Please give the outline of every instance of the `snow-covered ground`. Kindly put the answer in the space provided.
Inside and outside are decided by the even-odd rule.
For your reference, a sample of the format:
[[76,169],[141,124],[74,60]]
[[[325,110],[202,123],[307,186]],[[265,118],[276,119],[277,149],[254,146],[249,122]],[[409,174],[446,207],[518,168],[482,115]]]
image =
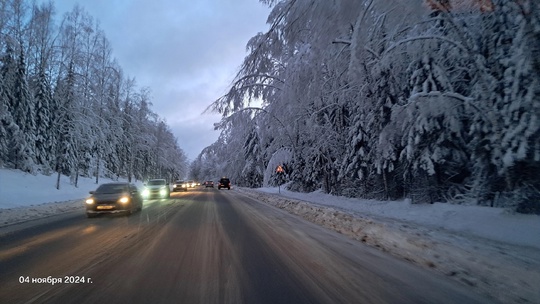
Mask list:
[[[248,189],[234,188],[239,192],[302,217],[307,220],[347,235],[352,238],[428,269],[434,270],[492,296],[504,303],[540,303],[540,225],[540,216],[518,214],[506,209],[438,203],[434,204],[412,204],[408,201],[374,201],[331,196],[321,192],[307,193],[297,193],[275,188]],[[80,178],[78,188],[72,186],[68,178],[62,175],[60,190],[55,190],[56,176],[30,175],[16,170],[0,169],[0,227],[67,212],[84,209],[83,200],[89,192],[97,187],[93,178]],[[111,180],[101,178],[100,184]]]
[[506,209],[438,203],[434,204],[412,204],[408,201],[380,201],[356,199],[332,196],[321,192],[307,193],[297,193],[281,189],[279,194],[277,188],[267,188],[253,189],[237,188],[237,190],[249,196],[302,217],[310,221],[349,236],[364,243],[428,269],[435,271],[478,290],[478,292],[489,295],[505,303],[540,303],[540,230],[540,216],[517,214]]
[[[0,169],[0,227],[30,220],[44,217],[75,210],[81,210],[84,208],[83,199],[89,196],[89,191],[95,190],[97,186],[94,178],[79,177],[78,182],[78,188],[71,184],[69,177],[65,176],[61,176],[60,183],[60,189],[56,190],[57,175],[54,174],[50,176],[40,175],[34,175],[22,172],[18,170],[4,169]],[[104,178],[99,178],[99,184],[113,181],[112,180]],[[135,182],[139,186],[143,183]]]
[[[399,201],[384,201],[366,200],[332,196],[321,191],[310,193],[298,193],[281,189],[281,196],[284,197],[297,199],[365,216],[369,215],[411,222],[426,226],[441,228],[452,231],[469,234],[506,243],[540,248],[540,216],[520,214],[507,209],[478,206],[472,206],[443,203],[427,204],[411,204],[409,200]],[[278,194],[278,188],[260,188],[259,191],[267,193]]]

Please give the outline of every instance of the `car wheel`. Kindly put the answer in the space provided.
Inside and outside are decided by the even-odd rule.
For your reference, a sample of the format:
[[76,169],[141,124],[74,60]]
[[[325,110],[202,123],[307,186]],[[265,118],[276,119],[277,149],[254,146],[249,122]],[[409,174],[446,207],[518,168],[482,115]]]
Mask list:
[[230,190],[230,187],[228,187],[228,190]]

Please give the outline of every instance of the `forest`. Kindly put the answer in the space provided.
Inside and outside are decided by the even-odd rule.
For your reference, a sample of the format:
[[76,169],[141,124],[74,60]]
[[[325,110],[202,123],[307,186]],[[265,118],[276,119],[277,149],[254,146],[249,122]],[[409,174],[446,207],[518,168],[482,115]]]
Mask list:
[[[269,30],[251,38],[247,45],[247,54],[227,93],[215,101],[207,110],[222,113],[222,120],[214,126],[222,133],[217,141],[203,150],[191,166],[191,173],[202,180],[226,175],[238,186],[256,187],[286,184],[289,190],[309,192],[319,190],[337,195],[370,199],[389,200],[408,198],[414,203],[446,202],[511,208],[522,213],[540,213],[540,3],[535,0],[432,0],[428,1],[368,0],[260,0],[272,9],[268,19]],[[286,170],[282,175],[274,171],[279,164]]]
[[100,177],[136,179],[141,180],[154,177],[165,177],[170,180],[187,174],[188,166],[187,156],[179,146],[168,125],[151,109],[152,103],[149,89],[138,87],[135,78],[126,76],[118,62],[113,58],[111,45],[97,21],[78,5],[57,20],[53,2],[38,3],[27,0],[1,0],[0,5],[0,167],[17,169],[34,174],[47,174],[68,175],[76,186],[79,176],[95,177],[98,184]]

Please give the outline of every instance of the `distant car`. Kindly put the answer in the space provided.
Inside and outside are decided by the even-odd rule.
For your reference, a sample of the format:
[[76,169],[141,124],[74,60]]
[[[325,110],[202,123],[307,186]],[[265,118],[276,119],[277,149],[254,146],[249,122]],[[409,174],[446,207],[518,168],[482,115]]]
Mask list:
[[185,181],[181,180],[177,180],[173,185],[173,189],[172,190],[173,192],[180,191],[187,191],[187,183]]
[[134,212],[142,210],[143,204],[143,198],[135,185],[124,182],[119,182],[117,183],[108,183],[100,185],[95,191],[90,191],[91,196],[85,200],[86,210],[86,214],[88,218],[94,217],[99,214],[106,213],[125,213],[129,215]]
[[226,189],[230,190],[230,180],[228,178],[222,177],[224,178],[221,178],[218,184],[218,189],[224,188],[228,188]]
[[169,184],[167,183],[165,179],[153,179],[148,181],[145,185],[145,187],[142,194],[143,198],[169,198],[170,196],[170,191]]
[[187,183],[188,187],[190,188],[194,188],[196,185],[195,181],[191,180],[190,179]]
[[214,187],[214,182],[212,181],[207,181],[204,183],[205,187],[209,188],[207,187]]

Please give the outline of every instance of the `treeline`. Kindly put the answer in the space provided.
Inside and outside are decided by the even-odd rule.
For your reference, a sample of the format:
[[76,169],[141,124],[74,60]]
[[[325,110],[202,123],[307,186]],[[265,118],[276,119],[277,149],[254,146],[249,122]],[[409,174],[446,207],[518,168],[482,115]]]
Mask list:
[[540,212],[540,5],[536,0],[448,1],[347,0],[329,1],[264,0],[273,9],[268,19],[270,29],[253,37],[248,44],[248,54],[229,92],[214,102],[211,109],[223,114],[223,120],[217,127],[222,130],[220,139],[201,153],[191,170],[204,177],[227,175],[237,184],[256,187],[279,182],[275,170],[278,164],[284,165],[289,189],[311,191],[322,188],[325,192],[354,197],[381,199],[411,198],[415,202],[431,202],[442,201],[516,207],[519,212]]
[[187,158],[167,124],[152,111],[149,90],[145,88],[138,88],[134,79],[125,76],[119,64],[113,59],[111,46],[99,24],[81,6],[76,6],[58,22],[55,18],[55,10],[52,2],[40,4],[23,0],[0,1],[0,166],[35,173],[70,175],[76,184],[78,176],[95,176],[97,183],[100,176],[115,178],[121,177],[144,179],[156,176],[174,178],[185,175],[187,171]]

